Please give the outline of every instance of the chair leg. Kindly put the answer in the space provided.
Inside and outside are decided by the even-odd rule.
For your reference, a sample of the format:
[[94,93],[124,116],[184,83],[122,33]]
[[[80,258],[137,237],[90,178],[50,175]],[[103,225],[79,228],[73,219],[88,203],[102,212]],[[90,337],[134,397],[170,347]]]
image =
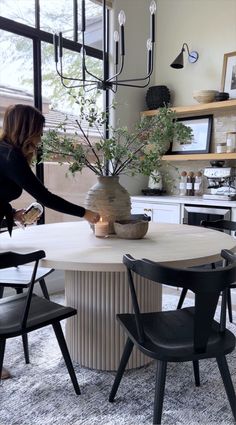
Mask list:
[[228,309],[229,321],[232,323],[233,322],[232,311],[231,293],[230,288],[227,288],[227,303]]
[[[24,351],[25,363],[28,364],[30,363],[29,356],[28,340],[28,336],[27,334],[23,334],[22,337],[23,347]],[[19,294],[23,293],[23,288],[14,288],[16,289],[16,293]]]
[[26,334],[22,334],[22,338],[23,346],[24,351],[25,363],[28,364],[30,363],[29,354],[28,339],[28,335]]
[[119,386],[121,380],[123,375],[134,345],[130,338],[127,338],[127,339],[122,356],[120,362],[116,375],[111,391],[109,397],[109,402],[113,402]]
[[0,286],[0,298],[4,297],[3,296],[4,288],[4,286]]
[[39,283],[43,294],[45,299],[50,300],[49,294],[47,288],[46,284],[44,279],[40,279],[42,280],[39,280]]
[[181,309],[182,306],[187,293],[187,289],[183,288],[181,292],[181,293],[177,307],[177,309]]
[[194,373],[195,383],[196,387],[199,387],[200,385],[200,381],[199,366],[199,362],[200,361],[197,360],[193,361],[193,367]]
[[161,424],[162,413],[164,396],[165,386],[166,376],[167,362],[158,360],[157,362],[156,379],[154,406],[153,424]]
[[235,422],[236,420],[236,396],[231,377],[226,358],[225,356],[221,356],[216,358],[221,375],[225,388],[226,392],[231,408],[234,418]]
[[0,340],[0,383],[1,381],[2,372],[3,364],[5,350],[6,340],[4,339],[5,340]]
[[77,395],[81,394],[79,386],[73,366],[71,359],[66,342],[64,336],[61,326],[59,322],[57,322],[53,324],[52,325],[59,345],[66,364],[74,389]]
[[224,332],[226,327],[226,316],[227,304],[227,300],[226,289],[223,291],[222,292],[221,308],[220,323],[220,328],[221,332]]

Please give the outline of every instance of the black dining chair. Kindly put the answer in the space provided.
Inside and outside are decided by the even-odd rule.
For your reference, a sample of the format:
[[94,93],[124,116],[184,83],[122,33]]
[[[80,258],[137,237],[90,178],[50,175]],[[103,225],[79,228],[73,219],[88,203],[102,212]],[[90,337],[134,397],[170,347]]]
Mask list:
[[[0,300],[3,296],[5,288],[13,288],[17,294],[22,293],[24,289],[28,287],[31,279],[32,273],[32,267],[28,265],[24,266],[24,265],[13,268],[9,268],[0,270]],[[35,283],[38,282],[40,286],[43,295],[46,299],[50,300],[45,280],[46,277],[55,270],[52,268],[38,267],[37,274],[35,279]],[[29,358],[29,354],[28,337],[26,333],[22,336],[23,346],[26,365],[30,362]],[[7,226],[6,221],[4,218],[1,224],[0,233],[5,233],[7,230]]]
[[[136,260],[129,255],[123,256],[123,262],[127,268],[128,278],[134,313],[117,314],[117,318],[127,336],[127,340],[116,376],[109,397],[109,401],[113,402],[119,386],[134,345],[144,354],[157,362],[153,423],[161,424],[167,366],[168,362],[187,362],[192,361],[196,387],[200,385],[199,366],[199,361],[209,358],[215,358],[218,365],[235,421],[236,421],[236,396],[226,358],[225,356],[233,351],[235,347],[235,335],[213,319],[215,313],[220,293],[236,280],[236,263],[223,268],[218,268],[214,270],[207,270],[190,268],[182,269],[169,267],[166,265],[153,262],[146,259]],[[168,311],[141,313],[133,279],[134,275],[141,276],[158,284],[165,284],[169,286],[189,289],[195,293],[195,306],[176,310]]]
[[[7,268],[5,269],[0,269],[0,300],[3,296],[5,288],[13,288],[17,294],[23,293],[24,289],[27,288],[30,284],[32,273],[32,266],[28,265],[22,265],[20,266]],[[41,288],[43,296],[47,299],[50,300],[45,280],[46,277],[55,270],[51,268],[38,267],[37,272],[35,279],[35,283],[38,282]],[[30,362],[29,355],[28,337],[27,334],[23,334],[22,336],[23,346],[26,365]]]
[[18,267],[33,262],[34,264],[31,268],[32,273],[30,281],[25,292],[0,299],[0,377],[2,370],[6,341],[7,339],[28,334],[33,331],[49,325],[52,325],[74,387],[76,394],[80,394],[80,390],[67,346],[61,326],[60,321],[68,318],[77,314],[77,311],[73,308],[63,306],[53,302],[46,298],[40,297],[33,293],[37,272],[39,260],[45,257],[45,252],[41,250],[25,254],[21,254],[13,252],[8,252],[0,253],[0,271],[13,267]]
[[[204,220],[202,221],[201,221],[200,225],[207,228],[215,229],[221,231],[235,232],[236,230],[236,222],[231,221],[227,220],[220,220],[210,221]],[[226,310],[228,306],[228,310],[229,320],[231,323],[233,322],[232,309],[231,292],[229,291],[233,288],[236,288],[236,284],[234,283],[221,295],[226,298],[226,302],[225,303],[223,299],[222,306],[222,315],[226,315]],[[185,299],[187,293],[187,289],[182,289],[181,293],[177,307],[177,308],[181,308]],[[216,267],[216,263],[212,263],[211,265],[213,269],[214,268]]]

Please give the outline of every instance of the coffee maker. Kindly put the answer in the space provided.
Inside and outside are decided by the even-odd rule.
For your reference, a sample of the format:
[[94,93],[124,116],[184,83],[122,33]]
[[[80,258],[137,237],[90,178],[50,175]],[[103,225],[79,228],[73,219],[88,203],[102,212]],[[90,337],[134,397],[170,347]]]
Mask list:
[[207,188],[204,193],[202,197],[206,199],[229,200],[236,200],[236,189],[235,184],[236,172],[236,168],[231,167],[227,167],[211,166],[213,167],[208,167],[204,169],[204,176],[207,178],[208,182]]

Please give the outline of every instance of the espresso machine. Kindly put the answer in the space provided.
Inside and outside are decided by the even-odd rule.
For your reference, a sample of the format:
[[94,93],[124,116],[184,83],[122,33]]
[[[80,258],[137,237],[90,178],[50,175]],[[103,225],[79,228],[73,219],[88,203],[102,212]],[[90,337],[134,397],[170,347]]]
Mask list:
[[204,194],[203,193],[203,198],[207,199],[226,200],[232,201],[236,200],[236,168],[230,167],[221,167],[213,166],[204,169],[204,176],[208,179],[208,184]]

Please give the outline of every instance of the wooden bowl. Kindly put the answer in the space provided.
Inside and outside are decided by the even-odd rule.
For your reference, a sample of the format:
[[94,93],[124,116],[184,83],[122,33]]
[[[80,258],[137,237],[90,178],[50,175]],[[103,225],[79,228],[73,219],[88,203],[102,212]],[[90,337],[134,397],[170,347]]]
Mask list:
[[214,101],[215,99],[215,97],[218,93],[218,91],[212,90],[199,90],[193,92],[193,98],[198,101],[196,102],[203,103],[209,103]]
[[128,239],[139,239],[143,238],[146,234],[147,233],[149,224],[148,221],[127,220],[122,220],[118,221],[114,221],[114,229],[116,234],[119,238]]

